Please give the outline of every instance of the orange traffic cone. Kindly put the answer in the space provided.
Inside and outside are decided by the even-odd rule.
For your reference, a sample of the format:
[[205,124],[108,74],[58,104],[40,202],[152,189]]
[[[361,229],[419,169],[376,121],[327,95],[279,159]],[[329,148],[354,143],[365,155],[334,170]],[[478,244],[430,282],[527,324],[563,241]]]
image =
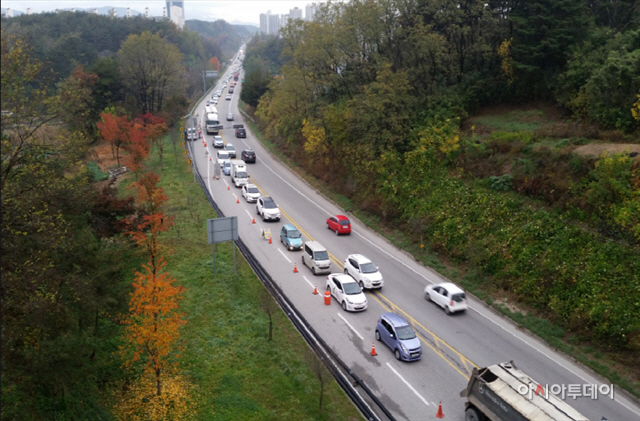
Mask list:
[[238,196],[236,204],[237,202],[239,204],[240,203],[239,198]]
[[272,244],[272,240],[270,236],[269,239],[269,244]]
[[228,184],[227,188],[228,186],[228,190],[230,190],[230,186]]
[[204,146],[206,149],[207,145],[206,140],[204,143]]
[[256,218],[252,218],[252,224],[256,224],[255,219]]
[[210,161],[212,161],[212,158],[210,156]]
[[297,265],[294,261],[294,271],[292,272],[297,273],[298,273],[297,266]]
[[371,354],[369,355],[373,356],[377,356],[377,354],[375,348],[375,342],[372,342],[372,347]]
[[436,418],[440,418],[440,419],[444,418],[444,414],[443,414],[441,401],[440,401],[438,410],[436,416]]
[[314,285],[314,289],[313,293],[314,295],[318,295],[319,294],[317,288],[318,287]]

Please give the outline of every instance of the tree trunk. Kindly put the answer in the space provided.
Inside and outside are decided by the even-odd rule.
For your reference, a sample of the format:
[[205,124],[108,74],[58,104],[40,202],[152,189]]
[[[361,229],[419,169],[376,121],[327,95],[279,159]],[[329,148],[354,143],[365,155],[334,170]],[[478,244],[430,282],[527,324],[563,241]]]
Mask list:
[[321,391],[319,405],[319,412],[321,415],[322,411],[322,405],[323,397],[324,385],[324,381],[322,380],[320,381],[321,387]]
[[157,396],[160,396],[161,394],[161,376],[160,378],[161,371],[158,367],[155,371],[156,371],[157,392]]
[[272,339],[272,317],[270,313],[269,314],[269,339],[267,340],[271,341]]

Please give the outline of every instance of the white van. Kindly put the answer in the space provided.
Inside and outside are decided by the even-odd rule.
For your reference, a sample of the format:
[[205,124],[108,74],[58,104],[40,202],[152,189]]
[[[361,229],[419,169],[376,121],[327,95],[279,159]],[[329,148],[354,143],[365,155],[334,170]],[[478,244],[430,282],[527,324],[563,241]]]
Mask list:
[[217,158],[217,164],[222,168],[225,160],[229,160],[230,159],[229,154],[226,150],[220,150],[219,152],[218,150],[216,154]]
[[302,263],[308,267],[314,275],[326,273],[331,273],[331,263],[328,252],[318,241],[308,241],[304,243],[302,258]]

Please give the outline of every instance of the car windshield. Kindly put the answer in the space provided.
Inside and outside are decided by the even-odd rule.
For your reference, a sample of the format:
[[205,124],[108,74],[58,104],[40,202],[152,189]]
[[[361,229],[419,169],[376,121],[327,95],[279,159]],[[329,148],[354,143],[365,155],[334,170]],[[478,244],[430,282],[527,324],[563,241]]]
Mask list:
[[230,161],[225,161],[224,164],[225,167],[230,167],[231,165]]
[[460,303],[458,302],[463,302],[465,299],[466,298],[464,293],[456,293],[458,294],[453,294],[451,298],[454,301]]
[[360,265],[360,266],[362,273],[374,273],[378,271],[378,270],[375,265],[371,262],[367,262],[369,263],[364,263]]
[[348,295],[356,295],[361,293],[361,289],[357,283],[352,282],[348,282],[348,283],[343,284],[345,293]]
[[235,150],[235,147],[232,145],[226,145],[225,149],[228,150]]
[[270,200],[265,200],[264,203],[264,208],[270,209],[277,208],[276,203]]
[[349,220],[341,220],[339,221],[340,225],[345,226],[350,224]]
[[250,187],[247,189],[248,193],[250,193],[254,194],[259,193],[259,192],[258,188],[254,187]]
[[396,328],[397,335],[399,340],[405,340],[412,339],[416,337],[415,333],[411,327],[411,326],[406,325],[401,327]]
[[315,260],[329,260],[328,252],[326,251],[317,251],[319,252],[315,252]]
[[287,236],[290,238],[301,238],[301,235],[299,231],[294,229],[295,230],[288,230],[288,232]]

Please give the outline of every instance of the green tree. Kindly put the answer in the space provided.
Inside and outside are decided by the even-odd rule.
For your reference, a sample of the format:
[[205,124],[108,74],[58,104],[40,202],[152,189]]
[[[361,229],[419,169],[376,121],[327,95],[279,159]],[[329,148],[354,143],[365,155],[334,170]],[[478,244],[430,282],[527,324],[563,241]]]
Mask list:
[[124,85],[134,98],[140,114],[155,113],[162,110],[163,102],[167,97],[177,94],[183,86],[184,69],[182,65],[183,56],[179,51],[177,47],[158,35],[145,30],[141,35],[130,35],[119,50],[118,57],[119,69]]

